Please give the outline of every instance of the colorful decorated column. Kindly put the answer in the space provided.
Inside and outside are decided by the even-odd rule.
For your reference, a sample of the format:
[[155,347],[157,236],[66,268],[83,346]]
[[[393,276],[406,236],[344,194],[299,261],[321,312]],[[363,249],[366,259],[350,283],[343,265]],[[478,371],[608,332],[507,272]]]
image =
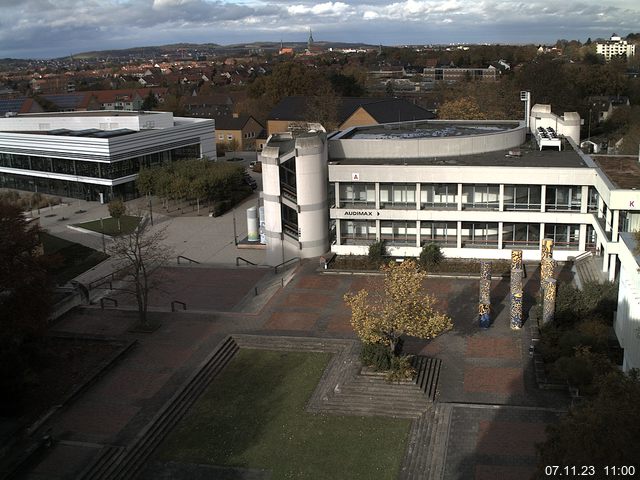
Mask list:
[[555,277],[555,273],[557,265],[557,262],[551,258],[544,258],[541,265],[541,290],[545,289],[548,282]]
[[482,328],[488,328],[490,325],[490,298],[492,266],[490,262],[481,262],[480,269],[480,280],[479,311],[478,309],[479,317],[479,323]]
[[511,270],[510,294],[510,327],[513,329],[518,329],[522,327],[523,319],[522,311],[523,311],[522,303],[523,295],[523,279],[524,273],[522,268],[520,268]]
[[512,271],[516,269],[522,269],[523,267],[522,260],[523,254],[522,250],[512,250],[511,253],[511,269]]
[[541,261],[545,258],[552,258],[553,254],[553,239],[549,238],[545,238],[542,240],[541,255]]
[[547,281],[545,289],[544,288],[543,307],[542,321],[544,325],[554,320],[555,312],[555,307],[557,284],[555,279],[552,278]]

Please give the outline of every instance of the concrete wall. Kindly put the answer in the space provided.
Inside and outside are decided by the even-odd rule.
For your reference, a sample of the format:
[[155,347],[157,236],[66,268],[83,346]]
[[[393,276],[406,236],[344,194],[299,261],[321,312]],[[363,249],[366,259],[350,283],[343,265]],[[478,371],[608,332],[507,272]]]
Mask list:
[[98,111],[91,115],[83,115],[79,112],[24,114],[7,118],[0,118],[0,131],[27,131],[31,132],[58,129],[80,130],[89,129],[113,130],[125,128],[131,130],[154,129],[164,129],[174,126],[173,114],[169,112],[156,112],[141,114],[130,114],[119,111]]
[[300,250],[301,258],[309,258],[319,256],[329,251],[329,234],[327,208],[328,175],[327,166],[327,140],[324,134],[311,135],[296,138],[296,172],[298,215]]
[[614,327],[619,343],[624,349],[624,356],[623,369],[627,371],[633,368],[640,368],[640,257],[633,253],[636,243],[631,234],[623,234],[619,256],[621,265],[620,272],[617,312],[615,318]]
[[360,158],[429,158],[468,155],[516,148],[524,143],[526,136],[526,128],[522,126],[510,130],[494,133],[455,137],[450,137],[406,139],[332,139],[329,143],[329,155],[332,160],[337,160],[343,158],[355,159]]
[[559,116],[551,112],[551,105],[543,104],[535,104],[531,110],[530,124],[531,132],[535,133],[538,127],[546,128],[551,127],[560,135],[571,138],[574,143],[580,145],[580,126],[581,120],[578,112],[565,112],[563,116]]

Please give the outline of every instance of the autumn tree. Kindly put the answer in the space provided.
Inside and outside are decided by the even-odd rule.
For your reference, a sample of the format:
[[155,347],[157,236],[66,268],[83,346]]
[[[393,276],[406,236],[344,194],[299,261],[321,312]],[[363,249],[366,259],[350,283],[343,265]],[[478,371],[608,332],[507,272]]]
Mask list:
[[108,206],[108,210],[111,217],[116,219],[118,224],[118,231],[121,232],[121,217],[126,214],[126,206],[122,200],[123,199],[114,199],[109,202]]
[[34,223],[29,224],[19,208],[4,202],[0,202],[0,392],[0,412],[20,406],[20,398],[29,376],[32,355],[38,350],[38,341],[44,333],[51,306],[51,285],[40,254],[39,227]]
[[352,314],[351,323],[357,335],[366,343],[378,343],[386,345],[392,354],[396,354],[398,343],[403,334],[425,339],[432,338],[452,328],[451,318],[434,308],[435,298],[425,292],[423,282],[427,274],[419,270],[414,260],[407,260],[401,263],[392,262],[381,267],[384,277],[382,290],[369,291],[364,289],[356,293],[349,293],[344,296],[345,303],[351,308]]
[[441,119],[466,120],[482,120],[486,118],[482,112],[475,99],[470,97],[462,97],[460,98],[444,102],[438,109],[438,118]]
[[115,237],[113,242],[108,247],[109,252],[115,259],[119,260],[122,270],[126,277],[120,290],[133,295],[137,303],[140,325],[144,328],[150,327],[147,317],[149,294],[159,286],[159,280],[152,276],[153,272],[167,262],[172,254],[172,249],[163,243],[166,237],[164,229],[152,229],[149,222],[149,218],[145,217],[140,222],[133,232]]

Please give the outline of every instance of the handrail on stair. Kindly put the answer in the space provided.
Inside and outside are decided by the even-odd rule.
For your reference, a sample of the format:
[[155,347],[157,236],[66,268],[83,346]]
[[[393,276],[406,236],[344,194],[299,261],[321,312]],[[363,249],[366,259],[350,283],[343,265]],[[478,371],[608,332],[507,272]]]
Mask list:
[[177,264],[180,264],[180,259],[182,259],[186,260],[190,263],[192,263],[199,264],[200,262],[184,256],[183,255],[179,255],[178,257],[177,255]]
[[574,258],[574,262],[588,258],[592,257],[593,255],[591,251],[587,251],[579,255]]
[[104,306],[105,301],[108,301],[113,303],[111,304],[115,307],[119,306],[118,305],[118,300],[110,297],[102,297],[100,300],[100,305],[101,309],[104,309],[105,305]]
[[246,263],[245,264],[253,265],[256,266],[257,264],[242,257],[238,257],[240,256],[236,257],[236,266],[238,266],[241,264],[238,262],[242,261]]
[[274,273],[277,274],[280,267],[284,267],[289,264],[297,261],[299,264],[301,261],[300,257],[294,257],[292,258],[287,260],[279,264],[274,267]]

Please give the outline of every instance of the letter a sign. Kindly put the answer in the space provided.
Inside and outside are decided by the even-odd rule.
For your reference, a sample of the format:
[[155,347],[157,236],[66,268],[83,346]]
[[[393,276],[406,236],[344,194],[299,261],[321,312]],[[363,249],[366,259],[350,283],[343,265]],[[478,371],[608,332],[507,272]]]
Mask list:
[[359,173],[352,173],[352,181],[358,181],[360,180],[359,175]]

